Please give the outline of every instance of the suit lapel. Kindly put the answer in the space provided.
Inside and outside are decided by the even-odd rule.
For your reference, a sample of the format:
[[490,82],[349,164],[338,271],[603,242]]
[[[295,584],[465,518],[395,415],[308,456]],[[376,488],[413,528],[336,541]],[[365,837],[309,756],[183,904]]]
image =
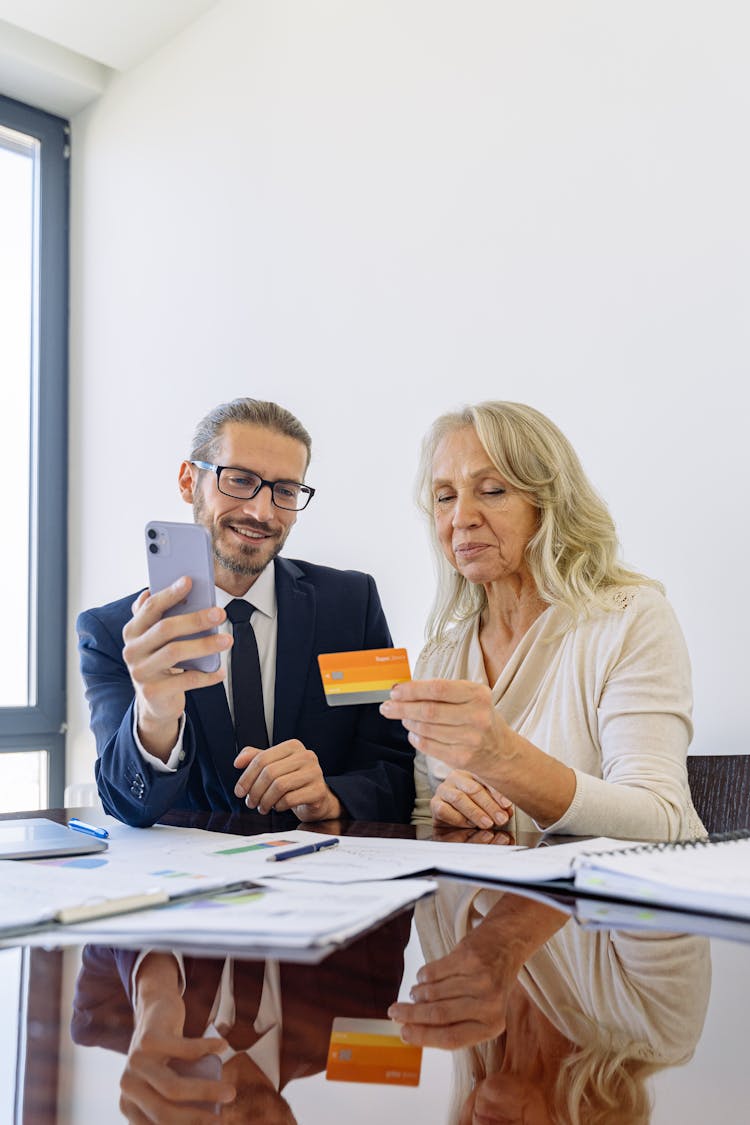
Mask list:
[[212,761],[227,798],[226,807],[233,808],[237,803],[237,799],[232,795],[239,773],[232,763],[236,754],[235,745],[235,735],[224,687],[222,683],[192,691],[187,694],[188,706],[192,710],[200,725],[205,746]]
[[273,743],[276,744],[292,737],[304,695],[310,668],[316,619],[316,598],[314,588],[304,580],[303,572],[294,563],[278,557],[275,561],[276,590],[278,619]]

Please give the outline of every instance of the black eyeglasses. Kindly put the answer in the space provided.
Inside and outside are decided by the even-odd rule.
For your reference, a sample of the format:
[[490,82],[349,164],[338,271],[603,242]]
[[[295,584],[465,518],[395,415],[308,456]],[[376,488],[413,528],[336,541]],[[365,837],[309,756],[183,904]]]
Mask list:
[[275,506],[286,510],[301,511],[307,506],[315,493],[315,488],[292,481],[267,481],[254,472],[235,467],[216,465],[202,461],[192,460],[188,462],[200,469],[215,472],[218,490],[223,494],[233,498],[248,500],[254,498],[265,485],[271,490],[272,501]]

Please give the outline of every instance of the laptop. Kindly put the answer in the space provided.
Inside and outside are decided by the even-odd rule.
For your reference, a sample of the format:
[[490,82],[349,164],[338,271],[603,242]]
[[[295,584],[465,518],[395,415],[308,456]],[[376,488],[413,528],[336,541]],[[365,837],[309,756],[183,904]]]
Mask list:
[[65,825],[43,818],[27,818],[29,819],[0,820],[0,859],[29,859],[90,854],[107,850],[107,842],[71,829]]

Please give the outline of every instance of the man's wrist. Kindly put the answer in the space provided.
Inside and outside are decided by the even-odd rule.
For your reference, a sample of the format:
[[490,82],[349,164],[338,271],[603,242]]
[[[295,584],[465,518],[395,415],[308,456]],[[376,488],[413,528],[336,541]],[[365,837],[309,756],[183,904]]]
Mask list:
[[173,954],[150,952],[137,968],[135,976],[135,988],[136,1006],[150,1007],[171,997],[179,998],[181,989],[181,978],[179,964]]
[[162,727],[152,731],[146,724],[139,723],[137,728],[140,741],[146,752],[166,763],[177,740],[179,729],[179,724],[170,727],[165,736]]
[[329,807],[326,816],[321,819],[339,819],[342,815],[343,811],[343,807],[339,799],[333,791],[329,789]]
[[319,801],[297,806],[293,810],[302,822],[313,822],[338,819],[345,815],[345,810],[339,799],[328,787],[327,792]]
[[175,719],[155,719],[145,714],[141,703],[136,700],[135,713],[135,732],[137,741],[144,752],[166,764],[180,739],[182,727],[184,712]]

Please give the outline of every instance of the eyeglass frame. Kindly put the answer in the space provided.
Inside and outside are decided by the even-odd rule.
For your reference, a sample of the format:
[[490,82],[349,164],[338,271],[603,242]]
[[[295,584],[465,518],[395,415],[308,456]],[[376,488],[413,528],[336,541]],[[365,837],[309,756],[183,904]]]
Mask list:
[[[197,460],[190,459],[188,463],[200,469],[215,472],[217,489],[220,493],[234,499],[245,500],[251,500],[255,498],[264,486],[268,486],[271,493],[272,504],[281,510],[299,512],[305,510],[317,489],[297,481],[287,480],[270,481],[263,478],[253,470],[245,469],[239,466],[219,465]],[[226,469],[232,469],[256,477],[259,482],[256,489],[248,496],[239,496],[222,490],[220,481],[221,473]],[[290,508],[280,504],[276,500],[274,494],[275,485],[293,485],[301,490],[307,498],[302,508]]]

